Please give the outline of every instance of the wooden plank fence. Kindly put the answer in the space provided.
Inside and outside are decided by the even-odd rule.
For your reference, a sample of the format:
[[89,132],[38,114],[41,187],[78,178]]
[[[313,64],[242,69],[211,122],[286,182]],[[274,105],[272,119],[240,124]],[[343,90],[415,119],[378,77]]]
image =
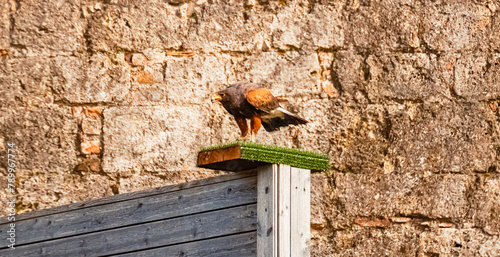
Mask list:
[[[8,248],[8,240],[0,240],[0,257],[18,256],[28,257],[81,256],[186,256],[195,257],[216,256],[305,257],[309,256],[309,224],[310,170],[295,168],[287,165],[265,164],[254,169],[187,183],[169,186],[133,193],[117,195],[101,199],[18,215],[15,222],[16,234],[15,250]],[[4,216],[0,221],[0,234],[6,235],[10,222]]]
[[[88,202],[75,204],[16,216],[16,242],[15,249],[7,248],[8,240],[0,240],[0,257],[15,256],[35,257],[46,256],[200,256],[256,256],[257,200],[257,180],[256,171],[252,170],[183,184],[164,187],[135,193],[123,194]],[[6,235],[9,223],[4,216],[0,221],[0,234]]]

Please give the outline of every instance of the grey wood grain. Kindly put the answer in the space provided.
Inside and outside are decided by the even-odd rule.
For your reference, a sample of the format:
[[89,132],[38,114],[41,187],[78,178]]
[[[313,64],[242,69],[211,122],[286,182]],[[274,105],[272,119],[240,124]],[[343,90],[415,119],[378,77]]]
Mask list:
[[257,179],[258,183],[257,184],[257,210],[258,214],[257,219],[257,257],[271,257],[276,256],[275,247],[276,242],[275,237],[276,229],[272,226],[275,224],[274,197],[276,195],[277,181],[274,179],[277,172],[277,165],[271,165],[258,168]]
[[0,256],[7,257],[21,256],[26,257],[42,257],[46,256],[55,257],[60,256],[64,257],[71,256],[99,256],[123,253],[135,250],[176,244],[237,233],[248,232],[256,230],[257,214],[257,204],[252,204],[227,209],[159,221],[104,231],[72,237],[64,238],[22,246],[18,246],[15,250],[5,249],[0,251]]
[[228,236],[187,243],[164,247],[147,250],[125,254],[114,255],[112,256],[127,257],[177,257],[181,256],[198,257],[252,257],[256,256],[256,231],[246,233]]
[[[154,195],[190,188],[193,188],[211,184],[243,178],[256,175],[256,170],[248,170],[250,171],[245,171],[218,176],[200,180],[157,188],[142,191],[116,195],[84,202],[70,204],[53,208],[40,210],[22,214],[16,215],[16,221],[18,221],[64,212],[72,210],[87,208],[93,206],[105,205],[111,203],[125,201],[138,198],[147,197]],[[3,217],[0,217],[0,225],[11,223],[9,222],[6,215]]]
[[[246,204],[256,203],[257,199],[256,185],[257,176],[250,177],[192,188],[120,202],[69,211],[16,222],[17,245],[24,244],[56,238],[98,231],[113,228],[196,213]],[[9,242],[5,240],[0,240],[0,248],[6,247]],[[4,234],[9,226],[0,226],[0,234]]]
[[258,184],[257,185],[257,214],[257,256],[262,257],[288,257],[295,256],[305,257],[310,256],[309,246],[310,234],[310,171],[305,169],[300,169],[284,165],[273,164],[271,167],[265,167],[258,170],[257,177]]
[[291,175],[291,192],[290,196],[291,202],[291,218],[290,222],[291,255],[287,256],[296,257],[310,257],[310,251],[309,247],[310,237],[310,170],[291,167],[290,173]]
[[276,191],[277,195],[274,207],[277,211],[275,215],[277,216],[277,224],[278,256],[290,256],[291,241],[290,240],[290,233],[291,215],[290,210],[291,200],[290,196],[291,188],[291,167],[287,165],[278,165],[278,171],[276,175],[277,183],[278,186]]

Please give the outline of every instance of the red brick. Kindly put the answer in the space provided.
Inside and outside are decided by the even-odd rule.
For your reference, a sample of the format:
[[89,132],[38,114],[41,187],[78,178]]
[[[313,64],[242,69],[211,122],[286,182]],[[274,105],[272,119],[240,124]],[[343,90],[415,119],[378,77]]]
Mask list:
[[85,115],[89,117],[97,117],[101,116],[101,115],[103,111],[102,107],[96,106],[92,106],[94,107],[85,107]]
[[96,154],[100,153],[100,142],[96,140],[92,140],[94,141],[85,141],[81,143],[81,152],[84,154]]

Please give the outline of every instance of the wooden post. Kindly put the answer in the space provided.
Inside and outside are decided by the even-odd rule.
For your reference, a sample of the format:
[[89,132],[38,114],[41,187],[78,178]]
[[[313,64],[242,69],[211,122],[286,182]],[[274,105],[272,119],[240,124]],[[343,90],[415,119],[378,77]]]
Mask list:
[[244,170],[257,169],[257,257],[310,257],[309,243],[310,239],[310,170],[320,171],[329,168],[329,159],[326,155],[298,150],[245,142],[238,142],[219,146],[206,148],[199,152],[198,159],[198,167],[238,172]]
[[310,170],[296,168],[286,165],[273,164],[264,166],[258,168],[257,179],[257,220],[257,257],[296,257],[310,256],[309,246],[310,234]]

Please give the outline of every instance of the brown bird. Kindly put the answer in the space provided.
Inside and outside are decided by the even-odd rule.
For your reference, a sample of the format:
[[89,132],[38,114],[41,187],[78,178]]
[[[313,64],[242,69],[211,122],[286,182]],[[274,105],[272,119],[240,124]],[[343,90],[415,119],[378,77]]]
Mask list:
[[304,119],[300,118],[280,107],[278,100],[268,89],[258,84],[247,82],[239,82],[228,86],[225,90],[219,91],[212,96],[212,103],[216,102],[220,102],[227,111],[234,116],[237,124],[241,131],[241,139],[243,140],[249,131],[248,126],[247,119],[250,119],[251,140],[255,143],[255,136],[262,125],[267,132],[277,131],[281,127],[287,126],[291,124],[294,125],[304,124],[308,122]]

